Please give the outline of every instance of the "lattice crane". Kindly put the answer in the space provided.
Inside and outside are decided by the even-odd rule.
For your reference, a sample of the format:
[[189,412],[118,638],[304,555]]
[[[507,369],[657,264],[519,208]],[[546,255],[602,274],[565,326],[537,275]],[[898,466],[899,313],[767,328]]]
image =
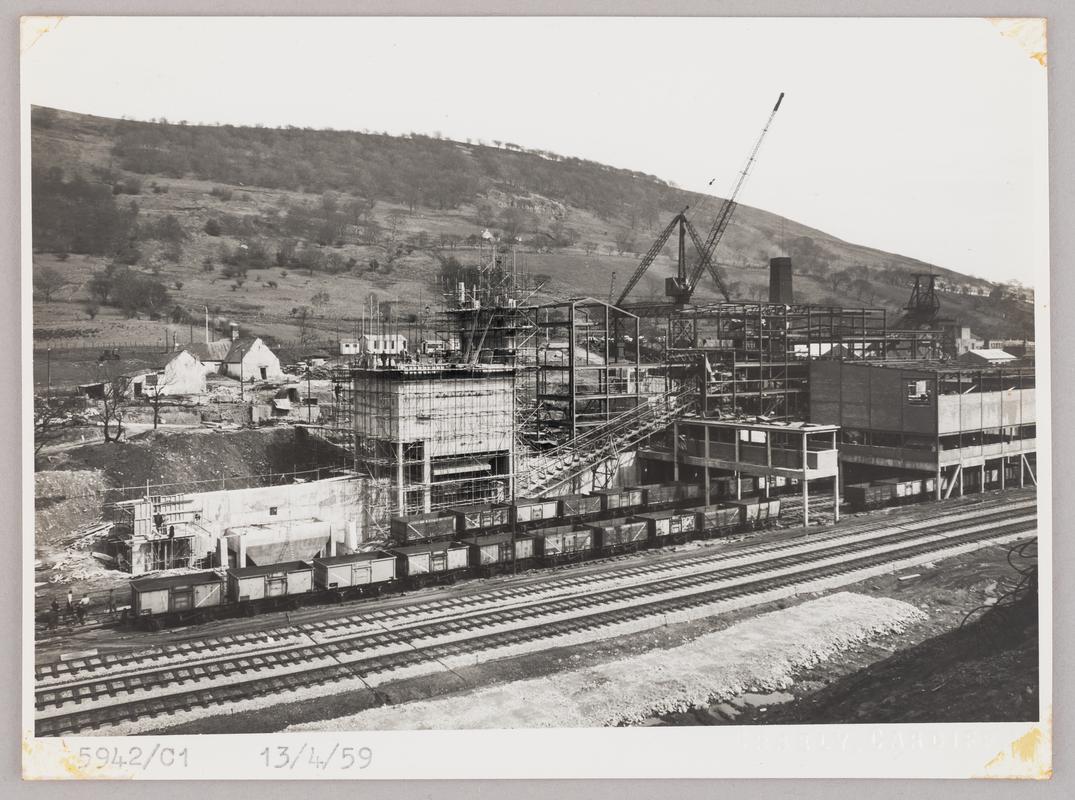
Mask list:
[[[686,209],[675,216],[662,232],[641,262],[619,298],[618,305],[623,305],[629,292],[633,289],[668,239],[674,229],[679,226],[680,243],[677,276],[666,279],[666,293],[677,306],[689,303],[704,271],[708,270],[725,299],[730,301],[730,295],[712,257],[729,225],[737,207],[737,197],[756,159],[761,146],[784,97],[783,91],[779,96],[764,127],[755,143],[731,193],[722,205],[704,243],[694,227],[685,216]],[[688,233],[699,256],[689,275],[687,274],[684,243]],[[712,187],[715,178],[708,183]]]

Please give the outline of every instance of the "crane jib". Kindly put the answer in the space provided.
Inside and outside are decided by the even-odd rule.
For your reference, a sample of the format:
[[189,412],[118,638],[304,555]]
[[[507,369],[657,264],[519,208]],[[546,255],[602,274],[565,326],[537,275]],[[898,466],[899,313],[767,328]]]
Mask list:
[[688,303],[704,271],[708,270],[726,300],[731,301],[729,293],[712,259],[712,255],[728,227],[738,205],[737,197],[749,173],[771,124],[786,94],[781,91],[768,119],[751,151],[745,167],[740,173],[732,192],[722,205],[703,245],[691,222],[685,218],[686,208],[674,217],[661,232],[641,261],[620,295],[617,305],[622,306],[631,291],[635,287],[668,240],[677,225],[682,224],[687,230],[700,257],[687,280],[685,298]]

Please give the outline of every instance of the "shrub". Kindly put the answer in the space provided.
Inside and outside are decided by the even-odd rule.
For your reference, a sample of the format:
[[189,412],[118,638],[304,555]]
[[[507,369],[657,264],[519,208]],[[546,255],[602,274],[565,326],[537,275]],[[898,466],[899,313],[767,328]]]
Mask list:
[[221,235],[222,231],[221,224],[215,218],[211,218],[205,223],[204,230],[206,234],[216,237]]

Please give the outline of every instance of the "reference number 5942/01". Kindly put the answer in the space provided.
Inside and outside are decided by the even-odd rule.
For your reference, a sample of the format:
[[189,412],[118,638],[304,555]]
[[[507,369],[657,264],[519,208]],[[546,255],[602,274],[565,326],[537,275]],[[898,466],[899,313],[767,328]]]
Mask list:
[[304,743],[299,747],[283,745],[263,748],[259,754],[266,768],[281,770],[293,770],[300,765],[325,770],[332,768],[346,770],[368,768],[372,762],[374,752],[368,747],[341,746],[338,742],[330,748],[324,746],[318,747]]
[[151,748],[135,746],[126,747],[104,746],[84,746],[79,749],[78,758],[78,767],[83,770],[94,766],[102,769],[108,767],[147,769],[151,767],[188,767],[188,750],[184,748],[165,747],[158,744]]

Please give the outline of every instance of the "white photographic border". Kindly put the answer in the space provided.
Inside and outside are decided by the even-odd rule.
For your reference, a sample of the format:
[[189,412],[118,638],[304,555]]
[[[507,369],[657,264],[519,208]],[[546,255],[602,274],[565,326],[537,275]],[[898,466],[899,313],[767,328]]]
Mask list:
[[[1027,762],[1021,757],[1029,738],[1040,737],[1039,754],[1048,753],[1051,742],[1052,667],[1052,434],[1049,401],[1038,408],[1039,446],[1039,560],[1041,567],[1041,723],[786,726],[573,730],[384,732],[165,737],[137,737],[137,745],[148,749],[157,744],[175,754],[172,765],[159,761],[139,773],[130,770],[85,772],[76,767],[81,746],[129,748],[132,738],[94,737],[33,738],[32,694],[21,691],[23,769],[27,778],[263,779],[360,777],[369,779],[512,778],[911,777],[1046,777],[1052,761]],[[32,354],[29,269],[30,257],[29,220],[23,213],[21,262],[22,450],[21,474],[23,631],[22,672],[25,687],[32,683],[33,511],[32,404]],[[1041,228],[1036,237],[1041,249],[1034,263],[1037,312],[1038,398],[1051,398],[1050,323],[1048,133],[1042,126],[1041,163],[1034,176]],[[358,775],[297,764],[285,774],[260,764],[260,751],[285,743],[294,748],[304,745],[369,747],[375,756],[368,770]],[[29,207],[29,106],[22,106],[22,208]],[[188,766],[180,771],[176,760],[185,749]]]

